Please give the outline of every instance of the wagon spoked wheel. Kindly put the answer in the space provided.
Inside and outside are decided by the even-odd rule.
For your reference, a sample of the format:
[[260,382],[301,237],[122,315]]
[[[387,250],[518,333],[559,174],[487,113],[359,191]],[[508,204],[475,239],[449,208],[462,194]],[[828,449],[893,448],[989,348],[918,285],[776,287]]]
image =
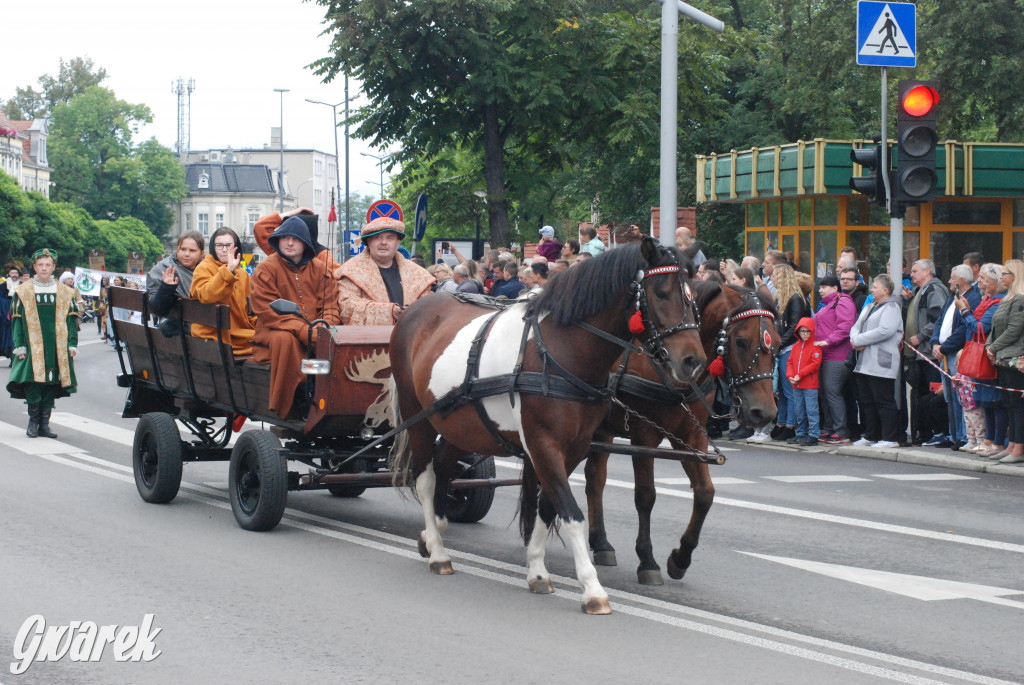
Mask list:
[[251,430],[240,435],[232,451],[229,472],[229,492],[232,510],[240,528],[253,531],[265,531],[273,529],[281,520],[286,506],[288,487],[286,460],[280,455],[280,443],[274,435],[264,430]]
[[145,502],[162,504],[170,502],[175,498],[179,490],[183,471],[182,442],[175,420],[170,414],[157,412],[145,414],[137,424],[133,445],[133,471],[138,492]]
[[[447,515],[449,520],[460,523],[475,523],[485,517],[491,507],[494,497],[494,489],[489,487],[479,487],[470,489],[456,490],[450,490],[447,495]],[[470,469],[458,477],[462,479],[479,479],[494,478],[497,473],[493,456],[488,456],[477,463]],[[465,460],[463,465],[467,466],[481,457],[477,455],[472,455]]]

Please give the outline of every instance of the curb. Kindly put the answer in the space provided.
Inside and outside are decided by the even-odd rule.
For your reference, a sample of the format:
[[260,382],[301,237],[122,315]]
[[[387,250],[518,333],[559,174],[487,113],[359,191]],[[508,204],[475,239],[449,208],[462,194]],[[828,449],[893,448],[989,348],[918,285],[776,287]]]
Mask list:
[[749,443],[745,440],[730,440],[726,438],[719,438],[723,442],[737,445],[752,446],[803,452],[828,453],[889,461],[973,472],[1020,477],[1024,477],[1024,464],[1003,464],[979,457],[960,456],[949,450],[937,450],[933,451],[912,447],[902,447],[890,449],[875,449],[868,447],[855,447],[849,444],[833,445],[822,443],[814,447],[801,447],[770,440],[764,443]]

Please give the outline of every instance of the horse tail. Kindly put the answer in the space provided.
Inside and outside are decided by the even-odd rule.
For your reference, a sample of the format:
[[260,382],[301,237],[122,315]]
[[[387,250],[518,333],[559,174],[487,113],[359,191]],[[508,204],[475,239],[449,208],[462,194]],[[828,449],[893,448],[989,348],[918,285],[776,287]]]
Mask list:
[[529,544],[535,525],[539,502],[539,481],[530,459],[526,457],[523,461],[523,467],[521,477],[522,483],[518,508],[520,531],[525,544]]
[[[412,454],[407,430],[403,430],[396,435],[393,441],[389,457],[389,466],[393,473],[392,484],[397,487],[405,486],[414,487],[414,483],[408,482],[408,473],[412,458]],[[400,425],[402,421],[397,384],[393,375],[389,381],[389,386],[391,417],[394,423],[392,427]]]

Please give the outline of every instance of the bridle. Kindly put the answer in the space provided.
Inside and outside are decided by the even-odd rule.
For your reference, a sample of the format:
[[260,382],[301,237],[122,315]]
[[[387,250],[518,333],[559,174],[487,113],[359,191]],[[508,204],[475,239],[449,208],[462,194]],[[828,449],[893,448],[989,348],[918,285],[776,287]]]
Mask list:
[[[730,314],[725,317],[716,338],[715,351],[721,359],[724,366],[724,382],[731,396],[735,396],[735,391],[741,386],[761,380],[773,379],[773,369],[757,374],[750,373],[756,364],[762,351],[777,356],[773,351],[773,341],[765,320],[775,321],[775,314],[757,303],[752,293],[747,293],[740,307],[753,306]],[[740,322],[753,317],[759,317],[760,331],[758,344],[749,363],[739,374],[733,374],[729,360],[729,329]]]
[[667,365],[669,361],[668,354],[664,344],[666,338],[687,330],[695,330],[699,332],[700,324],[700,314],[688,284],[682,284],[681,294],[692,315],[692,321],[687,321],[685,317],[677,324],[668,328],[659,330],[653,322],[646,293],[643,287],[643,281],[649,277],[680,272],[680,266],[676,263],[639,270],[631,286],[631,298],[635,303],[635,312],[630,324],[631,332],[634,332],[634,323],[637,319],[642,326],[641,332],[647,332],[647,338],[643,340],[644,352],[660,365]]

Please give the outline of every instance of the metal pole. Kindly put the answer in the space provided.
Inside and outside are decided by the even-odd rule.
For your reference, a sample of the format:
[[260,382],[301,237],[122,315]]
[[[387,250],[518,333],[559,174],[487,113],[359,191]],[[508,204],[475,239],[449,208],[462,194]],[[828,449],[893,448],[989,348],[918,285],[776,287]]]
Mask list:
[[883,181],[886,191],[887,206],[890,216],[890,252],[889,256],[890,272],[895,285],[895,294],[901,292],[903,268],[903,229],[904,225],[903,214],[898,204],[894,202],[889,173],[887,126],[888,122],[887,67],[881,67],[881,122],[882,156],[881,161]]
[[[721,21],[679,0],[676,0],[676,8],[678,12],[698,22],[717,32],[722,33],[724,30],[724,23]],[[671,5],[672,3],[665,3],[665,0],[658,0],[659,3]]]
[[342,234],[343,238],[343,243],[342,262],[344,263],[350,256],[347,234],[350,225],[349,162],[349,132],[348,117],[349,107],[348,84],[348,76],[346,72],[344,84],[345,106],[345,191],[345,226]]
[[664,2],[662,6],[661,100],[660,179],[660,243],[665,246],[674,246],[677,199],[677,101],[678,83],[677,79],[678,19],[678,8],[671,2]]
[[284,206],[284,195],[283,178],[284,174],[283,157],[283,94],[290,89],[275,88],[274,91],[280,93],[280,111],[279,148],[280,152],[279,159],[279,212],[283,212]]

